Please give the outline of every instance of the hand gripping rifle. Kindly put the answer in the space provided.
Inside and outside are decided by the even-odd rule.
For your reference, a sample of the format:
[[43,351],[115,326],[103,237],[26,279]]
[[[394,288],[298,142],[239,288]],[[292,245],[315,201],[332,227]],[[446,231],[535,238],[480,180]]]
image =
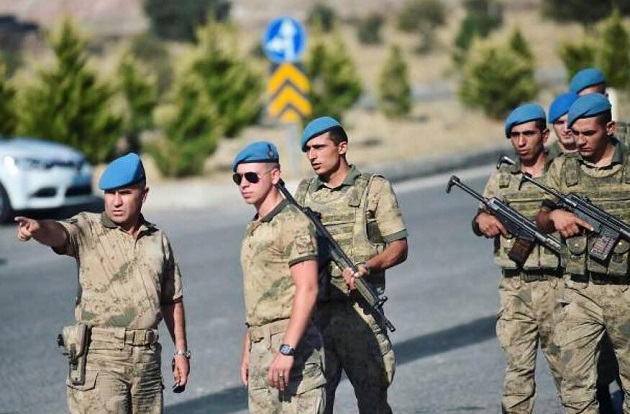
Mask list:
[[558,206],[567,210],[574,214],[579,218],[587,222],[594,230],[593,242],[589,252],[591,256],[599,260],[604,261],[608,258],[609,254],[620,237],[630,242],[630,227],[628,224],[591,203],[588,198],[572,193],[564,194],[543,184],[538,182],[532,178],[530,174],[523,174],[521,182],[528,181],[537,186],[546,192],[556,197]]
[[487,209],[489,213],[496,217],[503,225],[509,233],[517,239],[510,251],[507,253],[509,258],[522,267],[533,249],[536,243],[540,244],[561,255],[562,245],[556,238],[540,233],[537,229],[535,224],[509,205],[495,197],[487,198],[476,192],[466,185],[462,183],[458,177],[453,175],[450,179],[446,188],[446,192],[450,193],[452,187],[457,186],[473,197],[480,201]]
[[[320,214],[314,211],[309,207],[300,206],[285,186],[284,181],[280,179],[276,186],[286,200],[302,211],[313,223],[319,236],[325,239],[330,248],[331,254],[333,259],[340,269],[350,268],[354,273],[358,273],[358,268],[334,239],[330,233],[321,222]],[[365,300],[372,314],[379,320],[383,322],[388,329],[393,333],[396,329],[393,324],[388,320],[383,311],[382,307],[387,300],[386,296],[379,297],[378,295],[364,278],[360,277],[355,279],[355,283],[356,289],[361,297]]]

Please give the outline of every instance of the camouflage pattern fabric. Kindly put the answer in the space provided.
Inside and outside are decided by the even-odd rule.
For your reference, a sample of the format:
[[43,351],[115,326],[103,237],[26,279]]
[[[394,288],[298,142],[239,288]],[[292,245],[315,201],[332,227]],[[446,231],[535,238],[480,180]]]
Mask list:
[[[500,308],[497,318],[496,331],[498,339],[505,353],[507,363],[503,387],[502,412],[514,414],[530,414],[533,410],[536,392],[535,373],[537,352],[539,345],[547,361],[559,394],[562,377],[562,369],[559,349],[555,342],[554,332],[564,285],[558,256],[539,244],[535,247],[524,265],[524,269],[518,269],[516,264],[506,256],[516,239],[499,236],[495,240],[495,261],[505,272],[499,286]],[[544,192],[529,182],[521,185],[521,165],[518,161],[514,166],[502,166],[501,169],[492,173],[484,190],[484,196],[502,198],[526,217],[533,220],[540,207]]]
[[[562,401],[566,413],[599,413],[599,407],[596,397],[596,384],[598,380],[598,371],[596,362],[601,355],[601,340],[607,332],[617,357],[624,396],[624,413],[630,413],[630,329],[630,293],[628,289],[630,278],[628,270],[628,243],[621,239],[614,248],[610,258],[606,261],[595,261],[587,254],[591,239],[583,235],[567,239],[567,245],[571,253],[567,268],[569,278],[566,282],[563,311],[556,334],[556,340],[561,349],[562,360],[564,367],[562,387]],[[589,197],[594,204],[628,222],[630,212],[627,206],[630,199],[629,159],[626,148],[614,139],[615,153],[610,166],[598,167],[585,161],[577,154],[566,155],[554,161],[546,178],[547,184],[565,193],[572,192]],[[546,197],[553,202],[553,197]]]
[[99,412],[110,413],[132,412],[137,413],[162,413],[161,347],[158,342],[137,346],[124,342],[124,332],[128,329],[139,330],[156,329],[162,318],[161,306],[181,300],[182,296],[181,276],[169,242],[165,234],[154,225],[142,219],[142,227],[135,239],[109,220],[105,214],[81,213],[71,219],[61,222],[69,235],[67,244],[55,250],[58,254],[65,254],[76,258],[79,266],[79,279],[80,291],[75,309],[76,319],[89,325],[101,327],[118,327],[121,334],[102,341],[95,340],[90,343],[86,367],[86,381],[84,385],[76,386],[67,381],[67,394],[70,411],[74,414]]
[[298,262],[317,259],[317,245],[314,226],[308,218],[294,206],[284,201],[265,217],[255,219],[248,225],[241,249],[241,262],[244,280],[244,291],[247,323],[250,328],[251,343],[249,365],[249,409],[251,413],[320,413],[324,405],[324,359],[321,335],[311,323],[297,347],[294,365],[290,373],[288,389],[281,393],[267,384],[268,369],[282,342],[291,313],[295,292],[290,266]]
[[105,214],[81,213],[69,220],[60,222],[66,230],[69,236],[67,245],[55,250],[58,253],[75,257],[79,266],[79,276],[80,292],[75,309],[75,316],[78,321],[94,326],[104,326],[123,327],[133,329],[153,329],[157,327],[162,318],[161,305],[175,302],[182,298],[182,289],[181,276],[169,242],[165,234],[154,225],[143,220],[139,234],[135,239],[108,219]]
[[[390,413],[391,409],[387,403],[387,390],[393,379],[395,368],[395,360],[390,341],[383,327],[378,325],[371,315],[367,315],[355,298],[349,291],[341,275],[341,270],[334,263],[324,267],[325,273],[321,279],[320,298],[316,314],[316,322],[324,338],[326,358],[326,413],[332,412],[336,390],[343,369],[353,386],[360,413]],[[349,173],[339,188],[331,189],[318,179],[313,180],[305,194],[295,194],[298,201],[320,213],[322,222],[349,257],[357,264],[379,253],[387,243],[404,238],[408,235],[396,196],[389,182],[383,177],[373,175],[368,186],[360,185],[365,178],[355,166],[351,166]],[[384,292],[385,272],[367,277],[380,294]],[[319,251],[325,251],[325,245]]]

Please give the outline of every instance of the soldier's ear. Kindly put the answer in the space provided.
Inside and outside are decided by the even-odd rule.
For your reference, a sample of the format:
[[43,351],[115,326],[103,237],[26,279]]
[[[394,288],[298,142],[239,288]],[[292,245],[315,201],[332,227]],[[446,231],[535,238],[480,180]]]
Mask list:
[[344,155],[346,154],[347,150],[348,143],[347,141],[343,141],[338,144],[338,153],[343,156]]
[[610,137],[614,136],[616,131],[616,125],[615,121],[609,121],[606,125],[606,135]]

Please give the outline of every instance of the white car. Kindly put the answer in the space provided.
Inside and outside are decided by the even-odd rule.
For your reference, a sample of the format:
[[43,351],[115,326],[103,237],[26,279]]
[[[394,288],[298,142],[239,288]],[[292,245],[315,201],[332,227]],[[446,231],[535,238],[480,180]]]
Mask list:
[[15,210],[48,209],[93,201],[92,182],[93,168],[86,160],[82,153],[68,146],[53,142],[28,138],[0,139],[0,222],[5,222],[11,219]]

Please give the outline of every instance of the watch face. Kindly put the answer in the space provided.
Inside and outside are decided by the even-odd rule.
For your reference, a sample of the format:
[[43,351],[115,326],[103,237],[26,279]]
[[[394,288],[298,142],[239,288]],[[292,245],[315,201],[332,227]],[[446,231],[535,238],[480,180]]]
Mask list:
[[294,355],[295,350],[292,348],[287,344],[282,344],[279,350],[279,351],[281,354],[290,356],[293,355]]

